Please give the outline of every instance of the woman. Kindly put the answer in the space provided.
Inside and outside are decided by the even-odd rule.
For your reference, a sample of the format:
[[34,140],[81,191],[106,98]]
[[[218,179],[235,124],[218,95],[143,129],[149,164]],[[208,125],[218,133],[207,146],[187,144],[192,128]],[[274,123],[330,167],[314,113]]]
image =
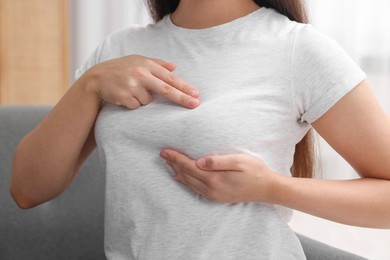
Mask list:
[[[333,41],[315,31],[310,25],[295,22],[305,22],[304,10],[300,1],[204,0],[182,0],[178,1],[148,1],[156,23],[143,28],[130,28],[110,35],[78,72],[78,79],[49,115],[21,142],[16,152],[11,192],[20,207],[29,208],[54,198],[67,187],[84,161],[96,145],[107,172],[106,191],[105,249],[108,259],[305,259],[302,248],[297,238],[286,223],[291,215],[290,208],[342,223],[368,227],[389,228],[390,222],[390,121],[375,99],[363,73]],[[310,139],[306,136],[312,127],[362,175],[360,180],[332,181],[296,177],[311,177],[313,168],[310,153]]]

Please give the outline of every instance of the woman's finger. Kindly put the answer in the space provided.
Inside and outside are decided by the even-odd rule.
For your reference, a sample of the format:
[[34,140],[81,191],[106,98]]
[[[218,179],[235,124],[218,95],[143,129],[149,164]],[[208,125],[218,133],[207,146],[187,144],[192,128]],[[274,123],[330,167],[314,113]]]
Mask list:
[[[173,162],[168,163],[174,171],[175,173],[174,179],[187,186],[193,190],[194,191],[204,196],[206,195],[207,186],[204,182],[193,175],[192,172],[191,167],[183,167],[177,163]],[[193,168],[196,168],[195,164]]]
[[176,64],[172,62],[167,62],[163,60],[154,58],[148,58],[150,59],[157,63],[158,64],[162,66],[168,70],[172,72],[173,71],[176,69]]
[[204,157],[196,161],[197,166],[201,169],[211,171],[242,171],[243,169],[243,164],[248,159],[244,156],[239,155],[241,154],[228,154],[230,155],[210,156]]
[[[159,59],[153,58],[149,58],[160,66],[156,66],[152,68],[152,74],[156,77],[162,80],[168,84],[172,86],[178,90],[186,94],[194,97],[197,98],[199,97],[199,92],[193,87],[186,83],[178,77],[176,76],[172,73],[176,68],[176,64]],[[166,69],[165,70],[160,67],[164,67]]]
[[198,168],[196,164],[196,161],[183,154],[180,153],[174,150],[166,149],[165,149],[160,153],[161,157],[165,159],[169,164],[171,167],[176,166],[182,168],[184,173],[185,172],[195,178],[203,182],[207,177],[207,172],[205,172]]
[[156,77],[165,82],[169,85],[173,87],[183,93],[191,96],[197,98],[199,97],[199,92],[192,86],[185,82],[170,71],[156,64],[151,70],[152,74]]
[[134,97],[130,97],[122,102],[124,103],[122,104],[121,105],[126,107],[130,109],[136,109],[140,107],[141,105],[141,104],[138,99],[137,99]]
[[160,79],[181,92],[190,96],[197,98],[199,97],[199,92],[196,88],[185,82],[173,73],[165,69],[155,69],[157,70],[152,70],[152,74],[156,77]]
[[134,93],[134,97],[138,100],[141,105],[145,105],[149,104],[152,100],[153,98],[150,92],[146,89],[142,87],[141,87]]
[[180,91],[174,87],[173,87],[164,81],[156,77],[151,76],[153,77],[148,77],[144,78],[144,83],[146,88],[151,91],[160,95],[164,96],[173,102],[182,106],[193,109],[194,108],[198,107],[200,103],[200,100],[191,96]]
[[176,174],[173,178],[177,180],[181,183],[187,186],[194,191],[204,196],[206,195],[205,192],[206,194],[207,187],[205,183],[198,179],[194,177],[189,172],[182,168],[181,168],[177,165],[173,165],[174,170]]

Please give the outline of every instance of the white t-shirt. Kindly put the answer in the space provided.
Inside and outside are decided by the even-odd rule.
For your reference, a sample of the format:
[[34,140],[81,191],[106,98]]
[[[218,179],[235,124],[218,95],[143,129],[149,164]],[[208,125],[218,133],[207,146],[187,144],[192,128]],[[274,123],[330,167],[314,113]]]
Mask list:
[[110,259],[284,259],[305,259],[300,243],[283,218],[289,218],[288,214],[282,217],[277,206],[258,202],[229,204],[217,203],[207,200],[172,179],[172,171],[158,155],[163,148],[173,148],[195,159],[205,156],[238,153],[252,154],[262,159],[269,167],[283,175],[290,175],[295,146],[310,129],[310,124],[320,117],[342,97],[365,79],[365,75],[334,41],[319,33],[311,26],[293,22],[271,9],[261,8],[255,12],[226,24],[206,29],[194,30],[181,28],[174,25],[168,16],[158,23],[142,28],[128,28],[110,35],[78,72],[77,77],[96,63],[125,55],[136,54],[172,61],[178,65],[175,74],[198,89],[201,94],[201,106],[192,110],[181,107],[158,95],[149,105],[132,110],[106,103],[102,107],[96,123],[95,135],[101,160],[106,170],[105,243],[106,256]]

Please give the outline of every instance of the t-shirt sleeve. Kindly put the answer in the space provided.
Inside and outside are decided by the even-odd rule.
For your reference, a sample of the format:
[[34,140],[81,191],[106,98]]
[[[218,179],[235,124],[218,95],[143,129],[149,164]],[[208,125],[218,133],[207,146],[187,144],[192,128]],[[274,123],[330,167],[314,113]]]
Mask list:
[[306,122],[311,124],[324,114],[338,101],[346,94],[359,84],[366,78],[366,74],[361,70],[351,58],[335,41],[315,30],[313,26],[309,25],[303,25],[297,35],[295,41],[292,60],[292,75],[291,79],[293,98],[297,115],[300,122]]
[[88,69],[99,63],[101,59],[100,57],[107,39],[99,45],[90,55],[84,64],[79,67],[75,72],[74,75],[74,79],[76,80],[80,78]]

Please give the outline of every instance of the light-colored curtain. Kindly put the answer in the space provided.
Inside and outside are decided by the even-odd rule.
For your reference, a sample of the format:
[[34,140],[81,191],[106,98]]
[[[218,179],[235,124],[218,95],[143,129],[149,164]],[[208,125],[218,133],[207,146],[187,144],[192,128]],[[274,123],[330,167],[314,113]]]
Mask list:
[[[307,0],[311,16],[311,20],[315,27],[337,41],[367,74],[370,82],[379,101],[389,115],[390,112],[390,0]],[[120,28],[134,24],[147,25],[150,21],[142,0],[117,0],[113,1],[101,0],[71,0],[72,26],[72,71],[82,64],[88,56],[104,38],[107,34]],[[365,229],[338,224],[297,212],[290,224],[293,229],[321,241],[349,251],[357,253],[371,259],[390,259],[390,248],[387,243],[390,239],[390,231],[386,230]],[[356,173],[344,160],[325,143],[321,141],[323,177],[327,178],[340,179],[357,178]]]
[[152,22],[145,7],[145,0],[116,0],[112,1],[104,0],[70,0],[71,26],[71,71],[73,72],[82,65],[91,53],[103,40],[108,34],[125,27],[137,24],[142,25]]

